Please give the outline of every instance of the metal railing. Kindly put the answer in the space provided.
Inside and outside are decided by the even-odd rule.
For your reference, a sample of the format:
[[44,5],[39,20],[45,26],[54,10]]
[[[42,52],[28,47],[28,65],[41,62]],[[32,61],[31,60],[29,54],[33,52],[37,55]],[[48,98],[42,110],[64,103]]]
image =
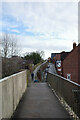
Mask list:
[[61,100],[62,97],[71,108],[80,119],[80,85],[65,78],[53,73],[48,72],[47,79],[48,84],[50,84],[51,88],[54,89],[57,95]]

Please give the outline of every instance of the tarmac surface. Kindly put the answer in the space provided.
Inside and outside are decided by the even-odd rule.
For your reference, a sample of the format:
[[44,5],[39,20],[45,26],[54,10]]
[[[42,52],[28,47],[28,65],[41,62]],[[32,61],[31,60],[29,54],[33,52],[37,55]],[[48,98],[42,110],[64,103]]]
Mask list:
[[49,72],[57,74],[55,67],[56,66],[52,63],[49,63],[49,71],[48,69]]
[[49,87],[47,83],[30,83],[28,88],[27,89],[27,90],[21,100],[13,116],[13,118],[61,118],[61,120],[63,119],[64,120],[67,120],[63,118],[68,118],[66,119],[69,120],[70,117],[66,110],[64,108],[59,101],[58,98],[57,98]]

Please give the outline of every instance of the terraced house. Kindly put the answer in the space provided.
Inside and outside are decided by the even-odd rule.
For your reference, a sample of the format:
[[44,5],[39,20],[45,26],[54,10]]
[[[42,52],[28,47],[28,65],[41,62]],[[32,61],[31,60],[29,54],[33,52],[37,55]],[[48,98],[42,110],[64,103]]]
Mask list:
[[79,84],[80,84],[80,72],[79,74],[80,68],[80,45],[79,43],[77,47],[76,43],[73,43],[73,48],[70,52],[66,52],[64,51],[60,53],[53,53],[51,54],[52,62],[55,63],[55,66],[58,74],[66,78]]
[[80,84],[80,72],[79,74],[80,70],[80,45],[79,43],[77,47],[76,43],[73,43],[73,49],[72,50],[64,60],[62,63],[62,76],[77,83]]

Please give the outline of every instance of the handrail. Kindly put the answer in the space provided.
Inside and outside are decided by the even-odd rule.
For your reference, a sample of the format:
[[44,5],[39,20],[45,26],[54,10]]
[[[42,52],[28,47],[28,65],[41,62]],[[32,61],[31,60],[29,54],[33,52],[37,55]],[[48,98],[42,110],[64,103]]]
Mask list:
[[56,93],[58,97],[58,98],[62,100],[63,99],[71,108],[78,117],[80,117],[80,85],[72,81],[65,78],[54,73],[48,72],[47,77],[47,82]]
[[65,78],[57,74],[50,72],[49,73],[61,78],[67,81],[80,87],[80,84],[79,84],[75,82]]

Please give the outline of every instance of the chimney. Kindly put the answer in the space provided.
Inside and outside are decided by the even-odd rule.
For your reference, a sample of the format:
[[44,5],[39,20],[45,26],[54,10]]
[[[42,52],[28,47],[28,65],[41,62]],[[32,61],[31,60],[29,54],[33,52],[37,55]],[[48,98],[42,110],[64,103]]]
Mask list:
[[73,45],[73,51],[76,47],[76,42],[74,42]]

